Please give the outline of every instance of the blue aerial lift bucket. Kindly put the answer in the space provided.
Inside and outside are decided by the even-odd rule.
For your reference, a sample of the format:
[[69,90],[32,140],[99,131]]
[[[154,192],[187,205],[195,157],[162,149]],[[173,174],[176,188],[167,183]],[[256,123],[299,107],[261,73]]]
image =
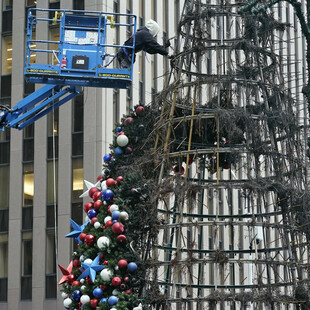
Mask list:
[[[132,55],[132,64],[130,70],[120,69],[113,67],[115,61],[108,66],[106,66],[115,56],[118,50],[123,45],[115,44],[119,35],[120,29],[125,29],[126,33],[135,34],[136,30],[136,16],[129,14],[109,13],[90,11],[62,10],[36,9],[34,8],[28,11],[26,52],[24,73],[26,80],[35,83],[89,86],[95,87],[126,88],[130,88],[132,79],[134,46],[126,46]],[[59,30],[59,40],[42,40],[35,38],[35,31],[37,27],[41,27],[44,23]],[[37,58],[45,60],[45,63],[39,63]],[[39,53],[46,54],[46,57],[38,56]],[[31,61],[36,54],[36,62]]]

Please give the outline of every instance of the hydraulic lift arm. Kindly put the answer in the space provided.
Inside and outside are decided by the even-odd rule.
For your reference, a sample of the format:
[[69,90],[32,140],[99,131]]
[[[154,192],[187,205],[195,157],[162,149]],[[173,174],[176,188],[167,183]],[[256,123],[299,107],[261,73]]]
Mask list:
[[30,95],[18,102],[16,106],[11,109],[6,106],[0,106],[0,130],[3,131],[5,127],[9,128],[11,127],[21,129],[47,114],[52,110],[57,108],[74,97],[78,95],[82,92],[82,88],[80,86],[58,85],[45,85]]

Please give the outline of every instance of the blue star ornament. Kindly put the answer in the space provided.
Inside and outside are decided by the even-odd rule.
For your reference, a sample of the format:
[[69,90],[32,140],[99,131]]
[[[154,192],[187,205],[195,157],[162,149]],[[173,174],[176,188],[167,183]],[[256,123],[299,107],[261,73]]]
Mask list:
[[75,238],[79,238],[79,236],[83,231],[85,227],[89,224],[89,221],[80,226],[81,225],[79,225],[71,219],[70,220],[71,224],[74,230],[65,236],[66,237]]
[[77,280],[79,281],[79,280],[88,276],[89,276],[93,283],[94,283],[96,275],[97,272],[102,270],[104,267],[103,265],[99,265],[98,263],[100,258],[100,253],[93,261],[91,264],[86,263],[82,263],[83,268],[85,269],[82,274],[81,274]]

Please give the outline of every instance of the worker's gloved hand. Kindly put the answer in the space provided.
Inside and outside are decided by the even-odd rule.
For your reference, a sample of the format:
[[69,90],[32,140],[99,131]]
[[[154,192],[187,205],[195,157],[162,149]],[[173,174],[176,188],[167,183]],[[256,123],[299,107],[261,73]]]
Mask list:
[[167,40],[164,45],[165,48],[171,47],[169,46],[171,45],[169,40]]

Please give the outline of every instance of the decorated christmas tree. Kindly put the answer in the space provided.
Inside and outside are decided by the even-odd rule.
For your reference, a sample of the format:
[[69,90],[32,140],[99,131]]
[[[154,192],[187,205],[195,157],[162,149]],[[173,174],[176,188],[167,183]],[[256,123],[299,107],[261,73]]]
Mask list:
[[111,146],[111,152],[105,155],[102,173],[98,177],[96,182],[85,181],[87,189],[80,197],[89,197],[89,201],[84,206],[84,210],[87,215],[87,220],[82,226],[70,219],[73,230],[65,237],[74,238],[78,245],[77,249],[72,256],[72,260],[67,268],[60,266],[63,276],[59,282],[62,286],[63,305],[67,309],[93,309],[142,310],[145,303],[145,274],[146,270],[145,263],[149,256],[150,249],[148,245],[157,233],[157,222],[156,211],[152,208],[149,197],[152,186],[149,176],[156,170],[153,162],[146,154],[155,142],[147,140],[149,133],[145,128],[152,128],[155,117],[154,112],[139,105],[130,115],[124,118],[114,131],[116,140]]

